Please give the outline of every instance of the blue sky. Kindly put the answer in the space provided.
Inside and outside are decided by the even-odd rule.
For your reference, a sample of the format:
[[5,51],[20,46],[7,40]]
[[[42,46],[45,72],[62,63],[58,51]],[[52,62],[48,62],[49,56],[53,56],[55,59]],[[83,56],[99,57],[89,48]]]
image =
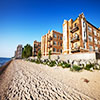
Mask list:
[[14,55],[14,51],[15,51],[18,44],[22,44],[23,46],[27,44],[33,45],[33,41],[36,40],[41,41],[41,36],[47,33],[49,31],[47,30],[52,30],[52,29],[57,31],[62,32],[62,26],[64,19],[68,20],[71,18],[76,19],[76,18],[79,14],[83,12],[88,21],[90,22],[97,27],[100,27],[100,1],[98,0],[0,0],[0,57],[11,57]]

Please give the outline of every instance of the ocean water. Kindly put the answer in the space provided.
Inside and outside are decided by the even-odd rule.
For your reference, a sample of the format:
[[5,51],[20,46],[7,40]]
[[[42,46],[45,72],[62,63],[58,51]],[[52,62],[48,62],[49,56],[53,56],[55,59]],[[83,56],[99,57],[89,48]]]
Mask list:
[[0,57],[0,67],[6,63],[7,62],[11,60],[11,58],[6,58]]

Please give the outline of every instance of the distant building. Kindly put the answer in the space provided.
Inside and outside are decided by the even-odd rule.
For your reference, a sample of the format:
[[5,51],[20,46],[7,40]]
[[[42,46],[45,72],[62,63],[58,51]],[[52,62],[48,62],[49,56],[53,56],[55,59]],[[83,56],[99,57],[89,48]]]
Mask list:
[[50,32],[49,30],[48,33],[46,35],[42,36],[41,41],[41,51],[43,56],[49,55],[48,54],[48,53],[51,49],[51,54],[54,55],[58,55],[62,53],[62,49],[63,45],[62,47],[63,41],[63,34],[59,32],[53,30]]
[[38,51],[41,50],[41,42],[39,42],[35,40],[33,43],[33,56],[37,56],[38,55]]
[[21,59],[22,57],[22,49],[23,51],[22,45],[18,45],[17,48],[17,50],[15,52],[15,58]]
[[94,52],[92,51],[99,52],[100,50],[100,28],[97,28],[89,22],[87,21],[83,13],[79,15],[74,22],[71,18],[69,21],[65,20],[64,19],[63,28],[63,54],[68,54],[82,52]]

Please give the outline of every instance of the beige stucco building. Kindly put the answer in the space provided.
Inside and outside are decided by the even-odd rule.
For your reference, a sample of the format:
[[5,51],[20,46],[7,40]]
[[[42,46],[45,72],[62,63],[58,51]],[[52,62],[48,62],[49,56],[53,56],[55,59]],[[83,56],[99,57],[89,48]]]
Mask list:
[[53,30],[50,32],[49,30],[48,33],[46,35],[42,36],[41,41],[41,49],[42,55],[45,55],[43,56],[48,55],[48,52],[51,50],[52,55],[58,55],[62,53],[62,48],[63,38],[63,34],[59,32]]
[[92,52],[94,51],[99,52],[100,50],[100,28],[97,28],[89,22],[87,21],[83,13],[79,15],[74,22],[71,18],[69,21],[65,20],[64,19],[63,28],[63,54],[77,53],[82,52]]

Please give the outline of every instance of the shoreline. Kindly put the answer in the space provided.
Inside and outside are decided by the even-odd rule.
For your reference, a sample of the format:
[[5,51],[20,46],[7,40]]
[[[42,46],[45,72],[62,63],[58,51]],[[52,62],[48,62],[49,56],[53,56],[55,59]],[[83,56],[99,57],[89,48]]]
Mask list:
[[3,73],[12,61],[12,58],[11,60],[7,62],[3,65],[0,67],[0,75]]

